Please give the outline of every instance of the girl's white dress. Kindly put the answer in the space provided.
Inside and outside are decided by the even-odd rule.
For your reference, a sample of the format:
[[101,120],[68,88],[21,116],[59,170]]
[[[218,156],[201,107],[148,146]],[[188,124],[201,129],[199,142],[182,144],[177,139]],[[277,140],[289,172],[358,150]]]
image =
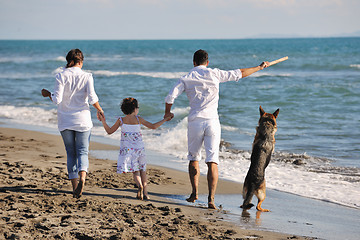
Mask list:
[[117,165],[117,173],[122,173],[133,172],[141,170],[146,171],[146,164],[144,144],[142,138],[140,123],[138,117],[137,118],[139,124],[133,125],[125,124],[122,122],[122,118],[119,118],[122,124],[121,129],[121,133],[120,148],[118,160]]

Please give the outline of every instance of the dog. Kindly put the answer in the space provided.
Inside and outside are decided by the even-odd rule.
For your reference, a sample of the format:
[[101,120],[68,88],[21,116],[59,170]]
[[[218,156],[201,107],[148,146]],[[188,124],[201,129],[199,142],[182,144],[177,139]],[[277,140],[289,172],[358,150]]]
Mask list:
[[261,106],[259,107],[260,115],[259,124],[256,129],[256,133],[253,144],[251,158],[251,162],[250,167],[247,173],[243,186],[243,196],[244,200],[241,206],[244,210],[248,210],[254,205],[250,203],[254,194],[258,197],[258,203],[256,209],[262,212],[269,212],[269,210],[261,207],[262,202],[265,200],[266,195],[265,174],[265,170],[269,163],[275,146],[275,133],[277,130],[277,126],[276,119],[279,113],[280,109],[277,109],[273,114],[265,112]]

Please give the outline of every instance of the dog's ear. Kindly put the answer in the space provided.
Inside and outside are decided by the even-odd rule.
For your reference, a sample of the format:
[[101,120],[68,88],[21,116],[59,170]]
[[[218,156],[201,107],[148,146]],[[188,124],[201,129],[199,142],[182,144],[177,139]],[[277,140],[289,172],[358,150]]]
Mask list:
[[259,108],[260,113],[260,117],[262,117],[265,113],[265,112],[261,106],[261,104]]
[[276,119],[279,113],[280,109],[278,108],[273,114],[273,115]]

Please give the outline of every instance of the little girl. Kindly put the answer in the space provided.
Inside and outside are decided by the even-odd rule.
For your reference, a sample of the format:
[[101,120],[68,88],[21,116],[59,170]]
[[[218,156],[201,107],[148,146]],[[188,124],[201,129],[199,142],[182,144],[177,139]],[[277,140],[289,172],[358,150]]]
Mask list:
[[146,163],[144,145],[141,132],[140,133],[141,124],[151,129],[155,129],[161,126],[164,122],[169,121],[172,117],[168,117],[158,122],[153,124],[138,116],[139,109],[137,100],[133,98],[126,98],[122,100],[121,109],[126,116],[124,117],[120,117],[111,128],[106,123],[105,117],[100,116],[100,119],[107,133],[110,134],[114,133],[121,126],[121,133],[120,150],[117,165],[117,173],[123,173],[132,172],[135,182],[138,187],[137,198],[143,200],[149,200],[147,189]]

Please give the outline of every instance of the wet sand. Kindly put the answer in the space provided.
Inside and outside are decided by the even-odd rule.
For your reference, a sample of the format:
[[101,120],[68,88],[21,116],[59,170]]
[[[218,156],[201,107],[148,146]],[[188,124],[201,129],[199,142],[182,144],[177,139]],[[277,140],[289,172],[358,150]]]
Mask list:
[[[220,209],[214,211],[198,205],[183,205],[169,199],[167,195],[187,195],[190,190],[187,173],[166,168],[149,165],[147,169],[150,200],[144,201],[136,199],[136,190],[131,174],[116,174],[116,165],[114,161],[90,158],[90,167],[83,196],[79,199],[73,199],[70,182],[67,177],[66,164],[66,153],[60,136],[25,130],[6,128],[0,128],[0,235],[0,239],[271,239],[312,239],[293,235],[259,230],[248,230],[246,224],[236,225],[224,220],[224,212]],[[217,194],[235,194],[239,192],[239,184],[221,180],[220,179]],[[91,150],[117,150],[116,146],[106,145],[92,142],[90,146]],[[200,194],[207,194],[206,177],[201,176],[200,189]]]

